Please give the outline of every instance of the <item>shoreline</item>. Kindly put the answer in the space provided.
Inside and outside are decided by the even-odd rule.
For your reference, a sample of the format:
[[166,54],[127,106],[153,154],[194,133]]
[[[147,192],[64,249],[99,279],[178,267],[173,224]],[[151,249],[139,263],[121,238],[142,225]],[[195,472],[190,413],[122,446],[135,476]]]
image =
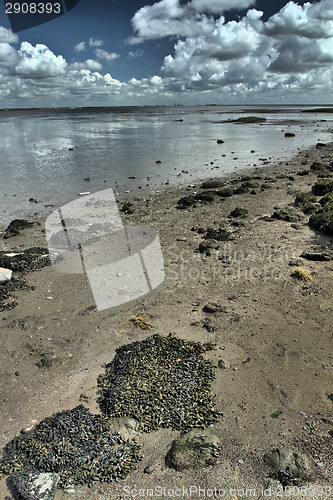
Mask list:
[[[228,197],[217,196],[214,191],[223,188],[200,189],[200,185],[167,188],[156,194],[141,192],[139,197],[129,193],[119,200],[119,206],[129,199],[133,204],[133,214],[121,214],[125,225],[147,225],[157,230],[164,255],[166,278],[161,286],[136,301],[106,311],[97,311],[85,275],[62,275],[49,266],[25,275],[28,285],[36,286],[34,290],[13,292],[19,303],[13,310],[0,312],[3,329],[3,351],[1,355],[1,397],[3,401],[1,447],[34,419],[39,421],[57,411],[74,407],[82,402],[95,412],[96,377],[103,371],[102,364],[110,362],[117,347],[157,333],[164,336],[171,332],[184,339],[217,343],[217,349],[206,355],[216,367],[216,378],[212,391],[217,394],[217,405],[225,417],[212,428],[221,439],[223,458],[221,464],[206,470],[177,472],[164,466],[163,460],[169,444],[179,433],[166,429],[141,436],[145,457],[134,472],[118,484],[98,485],[91,488],[77,487],[73,499],[122,498],[122,485],[152,487],[157,484],[231,484],[230,488],[253,487],[259,492],[268,483],[277,488],[261,458],[271,449],[285,445],[298,448],[323,465],[313,465],[319,484],[328,484],[333,475],[330,441],[332,401],[327,397],[331,393],[330,380],[333,364],[329,354],[333,288],[331,277],[333,262],[319,262],[300,259],[301,252],[312,244],[332,245],[332,236],[314,231],[308,225],[308,215],[298,221],[268,220],[277,205],[291,206],[298,191],[310,191],[319,173],[308,169],[314,161],[330,165],[333,160],[333,142],[320,149],[313,147],[280,164],[252,168],[215,178],[236,189],[246,181],[258,185]],[[43,216],[35,218],[41,225],[26,229],[18,236],[1,242],[0,250],[10,251],[46,245],[43,233]],[[201,227],[218,229],[220,225],[235,236],[207,255],[198,251],[203,236],[196,230]],[[305,284],[292,278],[289,263],[295,257],[314,275],[312,281]],[[128,320],[137,313],[147,315],[154,327],[149,333],[134,328]],[[195,205],[182,209],[176,208],[179,198],[212,192],[213,201],[196,200]],[[223,310],[207,314],[202,309],[207,303],[219,303]],[[229,217],[237,207],[249,210],[245,217]],[[42,359],[49,359],[50,366],[41,368],[36,365]],[[0,483],[0,494],[9,495],[3,479]],[[69,497],[59,489],[55,498],[61,500]],[[152,461],[153,473],[144,474],[143,470]],[[270,417],[277,410],[282,412],[279,418]],[[222,359],[228,368],[219,368],[218,363]],[[87,392],[87,401],[79,397]],[[296,175],[307,170],[308,174]]]

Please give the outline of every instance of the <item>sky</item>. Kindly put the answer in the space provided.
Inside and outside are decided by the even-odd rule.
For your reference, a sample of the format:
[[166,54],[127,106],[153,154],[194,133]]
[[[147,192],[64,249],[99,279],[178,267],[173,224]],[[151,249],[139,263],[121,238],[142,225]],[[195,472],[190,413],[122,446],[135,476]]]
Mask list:
[[41,25],[13,33],[3,2],[0,3],[0,108],[79,106],[232,104],[331,104],[333,100],[333,0],[291,1],[275,0],[104,0],[79,0],[78,4],[64,15]]

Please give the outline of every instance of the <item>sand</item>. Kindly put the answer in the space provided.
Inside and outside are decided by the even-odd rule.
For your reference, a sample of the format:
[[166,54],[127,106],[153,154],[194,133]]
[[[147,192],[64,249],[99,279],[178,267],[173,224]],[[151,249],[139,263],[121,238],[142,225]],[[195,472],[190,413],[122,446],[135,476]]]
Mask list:
[[[178,472],[165,466],[164,458],[178,432],[166,429],[141,436],[144,458],[135,471],[120,483],[100,484],[90,488],[80,487],[70,496],[58,489],[55,500],[72,499],[151,498],[144,490],[158,486],[171,489],[192,487],[191,498],[203,498],[209,488],[225,489],[225,498],[247,497],[264,498],[263,489],[267,489],[267,496],[288,497],[277,481],[270,479],[270,469],[263,463],[263,455],[271,449],[290,446],[309,455],[316,477],[313,485],[327,487],[332,483],[332,386],[332,333],[333,261],[322,262],[302,260],[304,266],[312,275],[312,281],[302,282],[291,276],[294,267],[288,264],[311,244],[333,245],[332,237],[312,230],[307,217],[297,222],[270,219],[276,205],[292,206],[297,192],[310,190],[319,173],[311,170],[307,175],[296,175],[316,161],[329,165],[333,160],[333,144],[322,148],[303,151],[286,163],[268,165],[222,179],[234,187],[241,185],[241,175],[251,176],[251,182],[258,183],[254,194],[247,192],[224,198],[216,196],[213,202],[197,202],[196,206],[181,210],[176,208],[178,199],[202,191],[199,186],[172,188],[154,195],[142,193],[133,200],[134,213],[122,216],[124,225],[147,225],[157,230],[163,251],[165,268],[165,281],[151,293],[132,302],[107,310],[97,311],[86,275],[61,274],[49,266],[25,276],[35,290],[12,292],[18,303],[14,309],[0,313],[2,346],[0,354],[1,448],[34,419],[39,421],[52,413],[83,404],[98,412],[95,398],[98,375],[103,372],[103,364],[111,361],[117,347],[155,333],[166,335],[172,332],[181,338],[216,343],[216,350],[206,353],[216,367],[216,379],[213,384],[218,410],[223,411],[223,419],[210,429],[221,438],[222,452],[220,464],[206,469]],[[33,246],[45,246],[44,219],[37,215],[33,220],[41,224],[24,230],[17,236],[0,242],[1,250],[17,251]],[[234,240],[220,243],[219,251],[207,256],[197,251],[203,235],[191,228],[217,228],[221,225],[234,233]],[[154,327],[149,331],[142,331],[131,324],[130,319],[136,315],[144,315]],[[205,313],[202,309],[208,302],[222,305],[220,313]],[[227,217],[237,207],[246,208],[249,214],[244,218]],[[0,483],[0,498],[12,498],[3,479]],[[319,489],[310,492],[312,498],[324,498]],[[224,360],[226,368],[217,367],[219,360]],[[143,473],[148,464],[151,473]],[[49,360],[44,367],[41,359]]]

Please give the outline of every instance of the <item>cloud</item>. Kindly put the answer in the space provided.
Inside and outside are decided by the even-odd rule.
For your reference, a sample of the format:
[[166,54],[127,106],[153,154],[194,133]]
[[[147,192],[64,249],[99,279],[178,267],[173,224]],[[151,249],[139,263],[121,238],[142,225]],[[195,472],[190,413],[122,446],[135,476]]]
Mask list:
[[86,49],[86,42],[82,41],[84,42],[81,42],[74,46],[74,50],[78,52],[85,51]]
[[104,41],[99,39],[91,38],[90,37],[88,42],[90,47],[99,47],[103,45],[104,43]]
[[19,58],[19,57],[16,50],[8,43],[0,43],[0,66],[11,66],[17,62]]
[[270,36],[282,38],[286,36],[293,35],[309,38],[325,38],[333,36],[333,9],[331,0],[323,0],[319,3],[315,4],[306,3],[302,6],[298,5],[291,1],[287,4],[277,13],[272,16],[265,25],[264,33]]
[[3,43],[17,43],[18,41],[18,36],[11,31],[1,26],[0,27],[0,42]]
[[70,65],[70,69],[75,69],[73,70],[82,69],[87,69],[93,71],[101,71],[103,67],[102,64],[97,61],[90,59],[85,60],[87,61],[81,62],[77,62],[73,63]]
[[189,5],[192,8],[199,12],[207,12],[215,14],[220,14],[226,11],[233,9],[240,9],[238,10],[246,9],[256,3],[256,0],[192,0]]
[[54,77],[63,74],[67,66],[67,62],[61,55],[57,56],[43,44],[38,44],[34,47],[28,42],[22,42],[21,46],[18,52],[19,60],[14,69],[15,74],[25,78],[37,78]]
[[129,51],[128,56],[129,59],[133,59],[141,57],[144,55],[144,51],[142,50],[137,50],[135,51]]
[[114,52],[110,53],[101,49],[96,49],[95,52],[97,58],[103,60],[103,59],[109,62],[111,62],[119,58],[120,56],[119,54],[115,53]]

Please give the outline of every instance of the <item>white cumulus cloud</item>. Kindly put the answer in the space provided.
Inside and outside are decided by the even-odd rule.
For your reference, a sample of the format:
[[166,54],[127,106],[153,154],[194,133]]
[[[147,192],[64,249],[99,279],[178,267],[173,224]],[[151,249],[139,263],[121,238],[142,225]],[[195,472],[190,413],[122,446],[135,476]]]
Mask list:
[[63,74],[67,66],[67,62],[61,55],[57,56],[46,46],[42,44],[37,44],[35,47],[28,42],[22,42],[21,46],[18,52],[19,57],[19,61],[14,70],[16,74],[26,78],[54,77]]
[[119,54],[115,53],[114,52],[110,53],[104,50],[100,49],[96,49],[95,52],[97,58],[103,60],[103,59],[109,62],[111,62],[119,58],[120,56]]
[[86,51],[86,42],[83,41],[74,46],[75,51],[80,52],[84,51],[85,49]]
[[103,45],[104,43],[104,41],[100,39],[96,39],[91,37],[88,42],[91,48],[92,47],[99,47]]
[[0,42],[3,43],[17,43],[18,41],[18,36],[12,32],[13,31],[7,29],[2,26],[0,26]]

